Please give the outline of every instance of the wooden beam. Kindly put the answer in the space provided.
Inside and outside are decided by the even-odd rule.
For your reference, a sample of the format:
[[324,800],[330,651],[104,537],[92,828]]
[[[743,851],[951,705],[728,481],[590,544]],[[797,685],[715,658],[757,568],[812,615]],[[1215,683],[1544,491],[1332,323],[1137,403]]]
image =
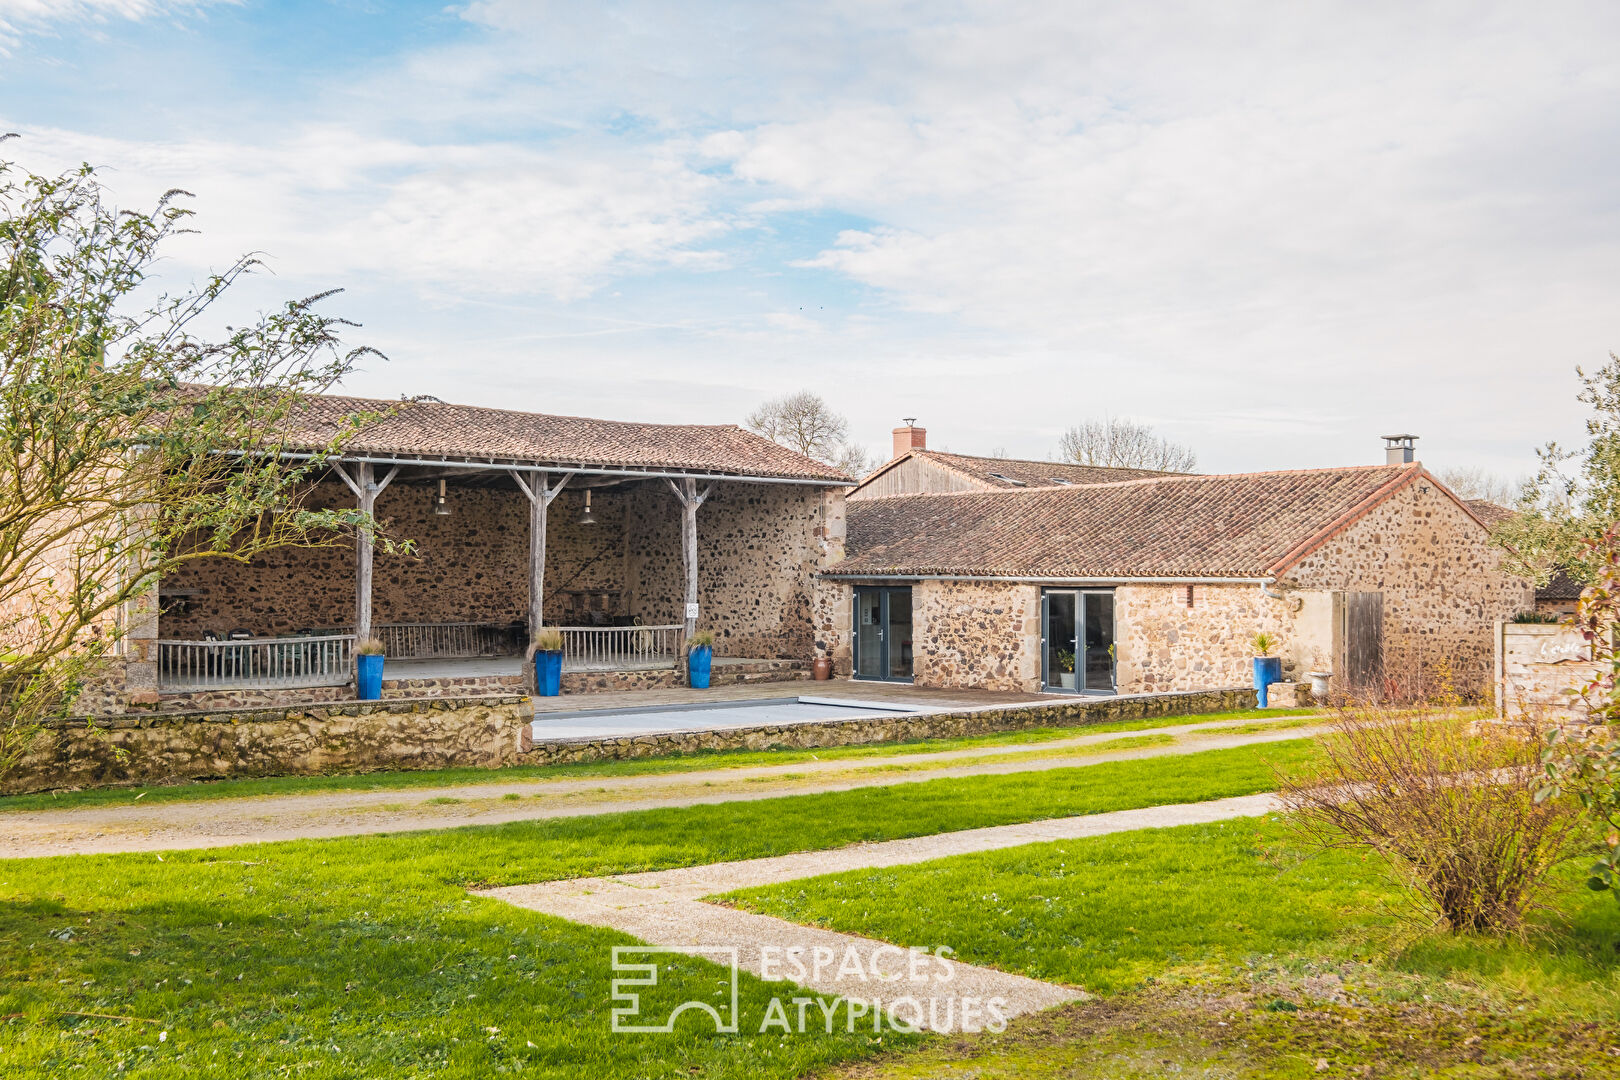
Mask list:
[[531,640],[544,626],[544,587],[547,521],[548,508],[573,476],[572,472],[564,474],[553,487],[549,483],[549,472],[527,474],[519,470],[509,470],[512,477],[530,503],[530,540],[529,583],[530,593],[528,623]]
[[686,580],[685,601],[683,616],[686,637],[690,638],[696,629],[697,619],[691,614],[698,602],[697,535],[696,512],[713,491],[715,485],[712,481],[701,494],[697,493],[695,480],[687,477],[678,485],[672,480],[668,481],[683,508],[682,538],[683,560]]
[[[363,526],[357,533],[357,564],[355,632],[358,642],[371,636],[374,563],[374,529]],[[352,479],[339,469],[339,475],[356,491],[359,509],[369,516],[375,516],[376,497],[388,487],[398,473],[400,466],[395,466],[378,481],[373,465],[364,462],[354,465],[356,476]]]

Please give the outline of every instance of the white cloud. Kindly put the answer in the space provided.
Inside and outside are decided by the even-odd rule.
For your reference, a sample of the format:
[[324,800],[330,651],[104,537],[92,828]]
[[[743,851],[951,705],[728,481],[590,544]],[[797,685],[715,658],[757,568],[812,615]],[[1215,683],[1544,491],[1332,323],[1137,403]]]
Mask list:
[[200,235],[184,248],[192,265],[219,265],[247,250],[266,250],[279,273],[328,281],[359,273],[375,275],[413,293],[430,293],[443,302],[489,295],[546,295],[563,299],[585,296],[611,277],[666,266],[701,269],[718,265],[721,257],[701,245],[729,228],[707,205],[711,181],[668,155],[613,150],[577,154],[566,147],[539,150],[505,144],[425,146],[334,127],[312,127],[279,143],[260,145],[212,140],[138,142],[24,128],[20,147],[32,167],[67,167],[79,156],[106,166],[105,180],[122,199],[138,204],[175,185],[194,191]]
[[0,0],[0,53],[30,33],[50,32],[58,24],[99,24],[113,19],[138,20],[167,15],[193,14],[208,6],[221,3],[235,4],[240,0]]
[[[834,387],[874,444],[899,415],[917,413],[959,449],[996,445],[1040,457],[1068,422],[1105,411],[1151,417],[1217,468],[1372,459],[1380,428],[1416,428],[1444,452],[1520,472],[1526,447],[1565,430],[1573,413],[1571,367],[1618,345],[1611,300],[1619,287],[1620,9],[1609,3],[1363,5],[1055,3],[1044,0],[589,5],[477,0],[460,7],[463,35],[331,78],[303,126],[179,138],[155,128],[113,138],[32,127],[26,147],[116,164],[115,187],[151,193],[178,182],[199,192],[201,260],[266,247],[284,273],[375,279],[382,331],[421,378],[462,350],[488,358],[490,396],[539,355],[564,358],[577,376],[547,383],[562,410],[712,417],[810,381]],[[623,299],[603,295],[635,274],[728,268],[731,274],[681,277]],[[177,10],[156,0],[84,2],[76,18]],[[660,383],[635,397],[637,373],[679,362],[690,394]],[[39,6],[0,0],[0,21]]]

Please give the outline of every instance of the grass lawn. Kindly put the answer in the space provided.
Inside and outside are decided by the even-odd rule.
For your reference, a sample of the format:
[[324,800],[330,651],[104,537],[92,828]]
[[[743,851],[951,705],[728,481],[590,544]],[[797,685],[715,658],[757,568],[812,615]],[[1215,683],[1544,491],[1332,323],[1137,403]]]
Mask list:
[[[1168,758],[608,816],[156,855],[89,856],[0,861],[0,1076],[15,1077],[109,1076],[358,1077],[525,1075],[567,1077],[784,1077],[870,1053],[876,1046],[864,1035],[756,1036],[764,1000],[779,988],[745,980],[742,1033],[724,1037],[686,1024],[673,1036],[611,1035],[608,1026],[609,947],[628,938],[465,895],[465,887],[673,867],[1060,816],[1251,793],[1271,787],[1272,764],[1297,765],[1312,753],[1308,741],[1296,741]],[[691,961],[677,964],[658,992],[670,1002],[715,994],[718,968]]]
[[534,780],[650,775],[714,769],[921,754],[968,749],[1030,745],[1083,735],[1134,731],[1209,722],[1230,722],[1245,731],[1271,729],[1279,725],[1255,722],[1276,718],[1318,715],[1319,709],[1275,709],[1160,717],[1080,726],[1043,728],[958,738],[922,740],[808,750],[723,751],[571,765],[521,766],[500,769],[462,768],[324,776],[259,778],[23,795],[0,796],[0,811],[86,806],[187,801],[326,791],[366,791],[442,787]]
[[905,944],[954,947],[960,959],[1087,988],[1105,999],[999,1039],[992,1037],[865,1069],[871,1076],[1148,1076],[1180,1071],[1248,1076],[1365,1075],[1518,1076],[1522,1067],[1539,1075],[1615,1075],[1620,1068],[1620,904],[1583,889],[1579,862],[1560,877],[1559,911],[1542,912],[1523,942],[1461,938],[1417,926],[1378,864],[1349,853],[1304,854],[1277,819],[1252,819],[1220,824],[1144,831],[952,858],[920,866],[845,874],[734,894],[730,902],[768,914]]

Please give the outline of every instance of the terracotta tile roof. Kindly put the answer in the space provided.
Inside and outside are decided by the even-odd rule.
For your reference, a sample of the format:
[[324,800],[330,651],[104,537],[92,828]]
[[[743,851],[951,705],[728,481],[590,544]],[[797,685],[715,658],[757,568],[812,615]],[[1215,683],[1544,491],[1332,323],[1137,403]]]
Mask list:
[[1006,490],[1018,488],[1106,483],[1179,474],[1140,469],[1081,465],[1069,463],[964,455],[935,450],[915,449],[884,464],[866,477],[862,483],[868,483],[892,467],[912,457],[923,459],[963,475],[988,490]]
[[1423,472],[1418,464],[1224,475],[1171,476],[1090,486],[888,496],[848,503],[847,559],[830,571],[839,575],[902,576],[926,575],[1071,578],[1146,577],[1265,577],[1304,552],[1300,550]]
[[777,478],[850,482],[846,474],[734,425],[670,425],[622,422],[459,405],[427,400],[391,401],[321,394],[294,418],[291,444],[316,447],[331,437],[346,416],[359,412],[385,412],[390,414],[362,429],[347,445],[348,452],[367,455],[489,460],[502,462],[659,469]]
[[1168,473],[1144,469],[1081,465],[1077,464],[963,455],[931,450],[915,450],[913,454],[933,461],[977,479],[991,489],[1009,488],[1021,485],[1031,487],[1061,484],[1096,484],[1183,474]]
[[1512,517],[1516,514],[1515,510],[1486,499],[1466,499],[1465,501],[1468,507],[1481,522],[1489,528],[1493,528],[1502,521]]

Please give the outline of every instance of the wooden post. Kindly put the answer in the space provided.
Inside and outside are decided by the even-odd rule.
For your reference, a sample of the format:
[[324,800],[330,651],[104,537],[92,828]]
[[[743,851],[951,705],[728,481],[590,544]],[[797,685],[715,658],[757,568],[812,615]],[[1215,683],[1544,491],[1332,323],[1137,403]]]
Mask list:
[[[355,631],[356,641],[361,642],[371,636],[372,622],[372,596],[374,553],[374,531],[370,528],[362,528],[357,532],[356,544],[357,565]],[[379,482],[376,478],[374,466],[367,461],[353,464],[355,476],[351,477],[341,464],[333,462],[332,469],[354,492],[359,509],[368,515],[375,514],[376,497],[392,482],[400,467],[395,465]]]
[[684,478],[678,486],[672,479],[668,482],[683,507],[682,549],[686,581],[684,617],[684,634],[688,640],[696,630],[697,619],[694,614],[698,600],[697,538],[696,512],[714,489],[712,481],[699,495],[694,478]]
[[543,612],[547,519],[547,508],[574,474],[566,473],[553,488],[548,486],[549,472],[526,474],[517,470],[508,471],[530,503],[530,543],[528,628],[531,642],[544,625]]

